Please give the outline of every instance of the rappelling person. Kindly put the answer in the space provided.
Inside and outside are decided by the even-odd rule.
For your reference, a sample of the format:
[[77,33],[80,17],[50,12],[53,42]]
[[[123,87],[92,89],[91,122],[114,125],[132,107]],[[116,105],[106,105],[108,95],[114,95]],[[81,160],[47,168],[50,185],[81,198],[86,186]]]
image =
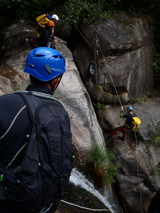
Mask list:
[[[37,36],[37,41],[41,40],[40,41],[40,44],[38,44],[38,47],[42,47],[43,46],[44,48],[44,45],[42,45],[41,41],[45,34],[45,47],[46,45],[46,39],[48,36],[48,32],[46,31],[49,31],[49,37],[51,38],[52,42],[54,45],[58,44],[58,42],[55,38],[54,40],[54,30],[55,24],[56,24],[58,20],[59,22],[59,17],[55,14],[52,15],[52,17],[47,13],[45,14],[43,14],[37,17],[36,20],[37,24],[38,24],[35,30],[36,38]],[[50,24],[52,23],[52,25],[51,25],[50,26],[52,26],[52,27],[51,31],[49,28],[49,22]],[[41,37],[40,39],[38,38]],[[48,48],[48,43],[47,46]]]
[[54,26],[55,26],[53,21],[48,21],[45,28],[40,27],[39,29],[39,33],[40,35],[38,39],[37,37],[38,47],[50,47],[50,42],[51,42],[55,41],[52,39],[55,39],[51,36],[54,34]]
[[[58,44],[58,40],[56,39],[54,35],[54,30],[51,36],[53,41],[54,41],[51,46],[52,48],[56,49],[56,46],[54,46]],[[54,23],[55,26],[56,24],[59,20],[59,17],[55,14],[52,15],[52,20]]]
[[125,124],[124,125],[114,129],[111,134],[107,137],[105,138],[109,140],[114,135],[117,131],[121,131],[123,134],[123,136],[121,137],[119,136],[118,138],[122,141],[124,141],[125,136],[127,131],[134,131],[138,129],[141,123],[140,119],[133,113],[133,109],[132,106],[128,106],[127,109],[127,114],[124,114],[123,109],[124,111],[123,106],[121,106],[121,110],[120,115],[121,118],[126,118]]
[[59,21],[59,17],[55,14],[52,15],[52,20],[55,24]]

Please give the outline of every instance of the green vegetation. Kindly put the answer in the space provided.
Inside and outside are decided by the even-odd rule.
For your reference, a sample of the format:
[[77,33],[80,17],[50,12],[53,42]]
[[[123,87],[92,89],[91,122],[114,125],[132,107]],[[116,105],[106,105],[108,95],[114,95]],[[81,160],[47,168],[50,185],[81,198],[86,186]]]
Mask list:
[[160,96],[160,91],[156,90],[155,91],[154,89],[153,94],[158,97]]
[[160,145],[160,132],[159,132],[154,136],[153,130],[152,129],[154,126],[153,120],[152,123],[148,123],[148,127],[150,131],[149,132],[150,138],[151,138],[149,142],[148,140],[148,144],[151,145]]
[[153,67],[154,73],[156,86],[159,90],[160,88],[160,53],[156,53],[154,57],[154,60],[152,64],[151,65],[152,69]]
[[158,164],[154,169],[153,174],[154,176],[157,175],[160,177],[160,165]]
[[133,102],[136,103],[134,102],[143,103],[145,101],[147,101],[148,97],[146,95],[142,95],[144,96],[140,98],[135,98]]
[[152,156],[151,157],[150,146],[152,145],[159,146],[160,144],[160,132],[159,132],[155,135],[154,135],[152,127],[153,129],[154,125],[153,120],[152,123],[148,123],[148,124],[150,139],[149,141],[143,141],[144,144],[145,142],[146,148],[146,153],[148,154],[149,160],[150,160]]
[[117,173],[117,168],[114,164],[113,162],[115,161],[116,157],[114,152],[110,149],[105,147],[106,146],[96,144],[92,149],[91,152],[91,156],[89,162],[88,161],[88,166],[96,179],[103,182],[106,185],[110,183],[115,182],[114,177]]
[[[107,1],[103,0],[70,0],[66,2],[65,3],[63,9],[64,14],[63,15],[67,24],[68,23],[75,25],[76,23],[86,25],[96,21],[99,17],[100,18],[106,17],[111,19],[115,19],[121,22],[124,27],[129,24],[132,23],[127,19],[122,18],[124,17],[119,17],[124,13],[129,15],[130,16],[138,16],[136,17],[142,16],[149,17],[147,18],[152,17],[152,22],[150,26],[151,30],[151,34],[154,38],[156,43],[157,51],[158,52],[155,56],[155,59],[153,65],[152,63],[152,67],[154,70],[156,82],[156,85],[160,91],[160,47],[159,43],[160,37],[160,1],[158,0],[151,1],[149,0],[108,0]],[[114,15],[116,14],[116,13],[121,15],[119,16]],[[129,33],[133,33],[131,32],[129,31]]]
[[[159,43],[160,37],[160,1],[156,0],[152,1],[148,0],[102,0],[60,0],[58,2],[59,8],[62,8],[60,12],[64,19],[63,19],[67,24],[76,25],[80,24],[87,25],[91,23],[95,23],[98,18],[106,17],[110,19],[115,19],[123,24],[124,27],[131,23],[130,19],[124,18],[123,14],[129,15],[131,17],[146,17],[150,21],[151,35],[153,35],[156,44],[157,52],[154,61],[151,66],[154,70],[155,75],[156,85],[160,91],[160,47]],[[1,0],[0,9],[1,16],[0,17],[0,22],[1,28],[8,26],[9,22],[11,22],[15,19],[22,19],[26,20],[28,19],[33,21],[39,15],[47,12],[49,13],[52,11],[56,12],[55,9],[57,5],[57,0],[31,0],[33,1],[25,0]]]
[[93,106],[98,109],[106,109],[106,106],[105,105],[98,102],[98,103],[93,102]]
[[68,0],[64,6],[64,11],[65,11],[64,15],[66,22],[71,24],[82,23],[85,25],[86,25],[92,22],[95,22],[98,18],[103,17],[109,17],[110,15],[110,10],[105,10],[106,4],[107,4],[105,0],[101,0],[95,1],[91,0],[87,1],[83,0]]
[[160,145],[160,132],[158,132],[158,133],[154,138],[154,144],[156,145]]
[[35,19],[37,16],[52,10],[52,8],[54,9],[55,0],[34,0],[30,1],[26,0],[1,0],[0,9],[1,16],[0,19],[0,23],[2,26],[2,27],[7,24],[6,22],[10,19],[12,20],[18,18],[22,19],[26,19],[35,20]]

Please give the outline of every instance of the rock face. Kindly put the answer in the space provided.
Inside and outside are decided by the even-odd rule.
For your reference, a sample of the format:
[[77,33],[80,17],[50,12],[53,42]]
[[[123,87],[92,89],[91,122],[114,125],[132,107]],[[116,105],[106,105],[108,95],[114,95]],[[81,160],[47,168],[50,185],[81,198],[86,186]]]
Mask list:
[[[88,93],[86,89],[83,84],[78,71],[75,65],[72,54],[67,47],[65,42],[59,39],[59,45],[57,45],[57,50],[65,57],[66,63],[66,72],[63,76],[58,88],[54,95],[56,97],[60,99],[65,105],[67,111],[68,111],[71,123],[71,127],[73,143],[76,148],[79,152],[89,152],[93,144],[97,143],[101,144],[104,143],[104,138],[100,127]],[[12,92],[16,90],[24,90],[29,83],[29,75],[23,72],[28,53],[32,50],[30,47],[17,45],[16,49],[13,45],[7,52],[6,52],[0,65],[0,95]],[[10,26],[7,30],[11,36],[6,38],[12,40],[12,35],[10,31],[15,26]],[[114,205],[114,209],[119,209],[118,205],[112,198]],[[20,35],[21,27],[20,23],[20,29],[18,23],[16,26]],[[110,190],[110,196],[112,194],[112,190]],[[28,33],[24,39],[28,37]],[[23,29],[22,32],[23,35]]]
[[[63,54],[66,60],[66,71],[58,88],[54,95],[58,98],[63,101],[70,116],[73,138],[73,142],[78,151],[84,152],[91,149],[93,143],[104,143],[102,131],[110,133],[113,128],[123,125],[124,120],[119,117],[120,110],[118,98],[115,91],[116,87],[120,99],[125,109],[129,101],[141,96],[148,91],[152,91],[154,85],[153,78],[153,72],[150,67],[155,49],[152,41],[149,35],[149,25],[147,21],[143,20],[131,20],[131,23],[125,27],[118,21],[106,19],[99,19],[97,25],[93,24],[86,27],[81,27],[81,31],[87,40],[87,42],[81,38],[73,50],[73,57],[71,52],[67,47],[65,42],[58,38],[59,44],[56,49]],[[160,161],[159,159],[160,147],[152,145],[146,146],[142,141],[147,141],[151,140],[150,132],[156,135],[160,130],[160,105],[147,101],[141,104],[132,104],[135,112],[142,122],[141,126],[136,133],[127,133],[124,143],[114,137],[109,144],[117,153],[117,159],[118,173],[116,179],[116,186],[118,189],[119,198],[123,207],[124,213],[147,213],[152,199],[160,196],[160,180],[158,175],[154,175],[156,169],[159,168]],[[4,42],[2,46],[1,53],[6,52],[0,64],[0,95],[14,91],[19,89],[24,90],[29,82],[28,75],[23,73],[27,55],[32,50],[24,45],[25,39],[34,37],[34,28],[24,23],[11,26],[3,32],[3,36]],[[91,58],[93,61],[96,57],[97,69],[96,74],[87,80],[87,71]],[[90,94],[94,101],[104,105],[103,109],[97,111],[97,118],[90,99]],[[118,205],[115,207],[116,213],[120,213]],[[87,85],[89,94],[84,86],[83,81]],[[71,27],[68,33],[72,33]],[[74,59],[75,59],[77,67],[75,66]],[[80,72],[78,72],[77,66]]]
[[[73,142],[77,148],[88,150],[90,150],[93,143],[103,143],[104,141],[102,131],[99,125],[87,91],[84,86],[82,82],[78,71],[74,63],[72,54],[67,47],[65,43],[61,40],[59,40],[59,44],[56,49],[65,57],[66,63],[66,72],[63,77],[58,89],[55,94],[59,99],[63,101],[66,107],[71,119],[71,125],[73,137]],[[1,65],[3,73],[1,77],[2,80],[0,86],[1,90],[1,94],[7,93],[15,90],[16,89],[25,89],[29,82],[29,78],[27,74],[23,73],[24,68],[26,59],[28,54],[31,50],[31,48],[23,46],[24,47],[14,49],[7,52],[6,53],[3,59],[2,65]],[[12,39],[12,34],[9,32],[16,26],[14,25],[8,28],[6,33],[7,37],[6,39]],[[16,29],[19,34],[23,34],[24,28],[23,30],[21,24],[16,24],[17,29]],[[34,28],[30,26],[32,33]],[[29,29],[26,28],[26,31],[29,31]],[[4,68],[5,65],[8,68]]]
[[[109,143],[109,146],[113,148],[117,155],[117,164],[119,172],[116,178],[116,185],[118,189],[118,193],[124,209],[123,209],[125,213],[140,213],[142,212],[147,213],[151,202],[154,197],[160,195],[160,178],[156,171],[159,167],[160,161],[159,157],[160,149],[160,145],[150,145],[151,135],[154,136],[160,131],[160,103],[145,102],[140,104],[137,103],[132,105],[135,113],[140,118],[142,123],[139,129],[135,132],[127,132],[124,142],[120,141],[116,136],[122,136],[122,132],[118,132],[113,137]],[[110,132],[115,128],[123,125],[125,119],[120,118],[120,107],[114,106],[109,107],[111,108],[100,110],[99,117],[100,123],[103,130],[108,128],[108,132]],[[124,107],[126,110],[127,106]]]
[[151,201],[156,194],[159,194],[160,180],[159,176],[155,174],[155,169],[159,163],[159,157],[160,147],[154,146],[150,146],[148,155],[146,152],[146,146],[143,142],[138,141],[127,135],[125,142],[121,142],[121,141],[117,139],[113,139],[112,144],[118,156],[118,164],[119,172],[117,176],[117,182],[119,194],[120,199],[123,205],[124,212],[134,213],[147,212],[150,205]]
[[[92,24],[86,27],[81,26],[80,29],[83,36],[77,43],[73,51],[73,55],[83,80],[87,85],[91,97],[94,102],[102,104],[102,109],[97,110],[98,119],[104,132],[111,132],[115,128],[123,125],[124,119],[119,118],[120,109],[119,105],[123,104],[125,107],[135,99],[143,96],[145,92],[152,91],[154,86],[154,78],[153,71],[150,66],[155,52],[155,47],[153,41],[150,37],[149,23],[146,20],[134,19],[122,16],[123,20],[127,18],[127,24],[124,28],[124,22],[106,19],[99,19],[96,24]],[[128,132],[124,142],[117,139],[117,137],[113,137],[109,145],[114,149],[117,154],[117,163],[119,170],[116,180],[116,185],[118,189],[119,197],[125,213],[147,213],[151,202],[154,196],[159,196],[159,190],[160,180],[157,174],[154,177],[154,172],[159,164],[159,146],[151,145],[146,145],[142,141],[148,142],[152,139],[150,135],[155,136],[160,130],[160,121],[159,116],[160,103],[156,104],[149,102],[145,102],[142,104],[132,104],[136,114],[140,117],[142,124],[136,134]],[[88,77],[87,73],[91,60],[97,63],[97,68],[94,76]],[[121,132],[116,134],[121,136]]]
[[81,80],[79,73],[74,63],[72,54],[66,46],[67,45],[63,44],[63,43],[57,46],[57,50],[62,53],[66,60],[66,72],[63,77],[61,82],[55,94],[60,99],[61,99],[66,106],[70,116],[73,135],[73,141],[77,148],[84,149],[91,149],[91,145],[94,143],[102,143],[103,141],[103,137],[102,132],[97,121],[97,119],[92,105],[90,99],[89,95]]
[[[118,100],[115,91],[115,87],[119,95],[123,104],[125,104],[132,100],[143,95],[146,91],[152,91],[154,82],[153,71],[150,66],[155,51],[155,47],[150,37],[149,23],[145,20],[131,19],[128,17],[123,17],[123,19],[128,19],[128,24],[124,27],[123,22],[107,19],[99,19],[96,24],[92,24],[86,27],[81,27],[81,32],[83,36],[77,44],[76,48],[74,48],[73,53],[75,60],[84,82],[88,82],[87,73],[91,60],[97,62],[97,70],[95,76],[90,79],[91,83],[89,84],[89,88],[92,99],[97,100],[101,103],[117,104]],[[97,93],[94,92],[98,89]]]
[[19,23],[16,23],[10,26],[6,29],[4,29],[1,33],[1,48],[0,53],[3,54],[7,51],[9,50],[9,51],[14,48],[20,47],[24,47],[26,42],[26,38],[35,38],[35,29],[31,26],[27,24],[28,23],[23,20],[19,21]]
[[151,159],[148,154],[147,156],[146,149],[146,145],[141,142],[134,140],[130,137],[126,138],[125,142],[121,142],[115,138],[112,142],[118,156],[118,164],[119,172],[117,176],[118,187],[119,191],[119,195],[124,208],[124,212],[134,213],[147,212],[151,201],[156,194],[159,193],[160,181],[159,176],[154,174],[154,170],[159,163],[159,157],[160,147],[152,146],[149,148],[150,150]]

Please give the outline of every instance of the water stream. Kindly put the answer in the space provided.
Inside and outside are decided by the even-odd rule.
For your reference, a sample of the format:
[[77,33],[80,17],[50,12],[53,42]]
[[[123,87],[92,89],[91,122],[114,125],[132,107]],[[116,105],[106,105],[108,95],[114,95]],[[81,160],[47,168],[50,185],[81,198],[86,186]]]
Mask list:
[[111,211],[109,212],[115,213],[113,206],[115,204],[111,205],[109,202],[100,192],[96,190],[93,184],[87,180],[85,176],[74,168],[72,171],[70,179],[70,182],[74,184],[75,186],[80,187],[84,189],[92,194],[100,200],[104,205],[106,207]]

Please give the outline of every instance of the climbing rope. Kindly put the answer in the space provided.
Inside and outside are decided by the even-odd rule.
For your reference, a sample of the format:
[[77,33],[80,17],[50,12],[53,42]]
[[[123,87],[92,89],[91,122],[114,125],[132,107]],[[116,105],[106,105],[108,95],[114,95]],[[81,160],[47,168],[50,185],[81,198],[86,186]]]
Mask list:
[[106,212],[111,210],[105,209],[94,209],[83,207],[72,203],[66,202],[68,201],[61,200],[62,202],[67,204],[70,205],[83,209],[93,211],[97,211],[104,212],[105,211]]
[[137,140],[136,131],[134,131],[135,138],[136,144],[136,151],[137,155],[136,153],[137,157],[137,174],[139,186],[140,196],[140,202],[141,212],[143,213],[142,201],[142,197],[140,183],[139,173],[138,160],[138,151]]
[[[107,63],[102,50],[99,40],[96,34],[96,45],[100,50],[105,64],[109,74],[111,80],[116,93],[118,99],[121,106],[122,106],[122,102],[121,101],[115,85],[111,74],[109,69],[107,65]],[[143,212],[142,203],[142,196],[140,184],[139,172],[138,163],[138,155],[137,140],[136,133],[134,130],[136,144],[137,154],[137,175],[139,184],[140,194],[140,198],[141,212]],[[88,44],[91,48],[92,48],[92,47],[86,39],[78,29],[79,28],[76,28],[84,39]],[[96,86],[97,84],[97,66],[96,68]],[[97,95],[98,102],[99,104],[99,100]]]
[[[94,42],[94,57],[95,67],[96,65],[95,70],[95,77],[96,85],[97,87],[98,78],[98,76],[97,73],[98,75],[97,70],[97,60],[96,59],[98,54],[98,50],[96,49],[97,45],[97,41],[95,37]],[[98,106],[100,110],[100,105],[99,98],[98,89],[96,88],[96,95],[98,103]]]
[[[89,43],[85,37],[75,25],[74,25],[77,30],[86,42],[90,47],[93,51],[94,49],[94,55],[95,69],[95,73],[96,81],[95,79],[96,83],[97,86],[97,66],[96,59],[96,55],[98,55],[98,50],[96,50],[97,42],[97,38],[94,38],[92,44],[92,45]],[[96,92],[97,100],[99,108],[100,110],[100,104],[98,94],[98,90],[96,90],[97,94]],[[93,46],[94,43],[94,48]]]
[[[87,40],[79,30],[75,25],[74,25],[77,30],[84,39],[86,42],[90,47],[92,50],[92,45],[90,45],[90,44]],[[93,44],[93,43],[92,42],[92,44]]]
[[109,74],[114,88],[120,104],[122,107],[122,104],[118,93],[115,85],[111,74],[109,69],[107,65],[107,63],[102,50],[98,37],[96,35],[97,41],[97,47],[99,47],[102,55],[103,57],[103,59]]

